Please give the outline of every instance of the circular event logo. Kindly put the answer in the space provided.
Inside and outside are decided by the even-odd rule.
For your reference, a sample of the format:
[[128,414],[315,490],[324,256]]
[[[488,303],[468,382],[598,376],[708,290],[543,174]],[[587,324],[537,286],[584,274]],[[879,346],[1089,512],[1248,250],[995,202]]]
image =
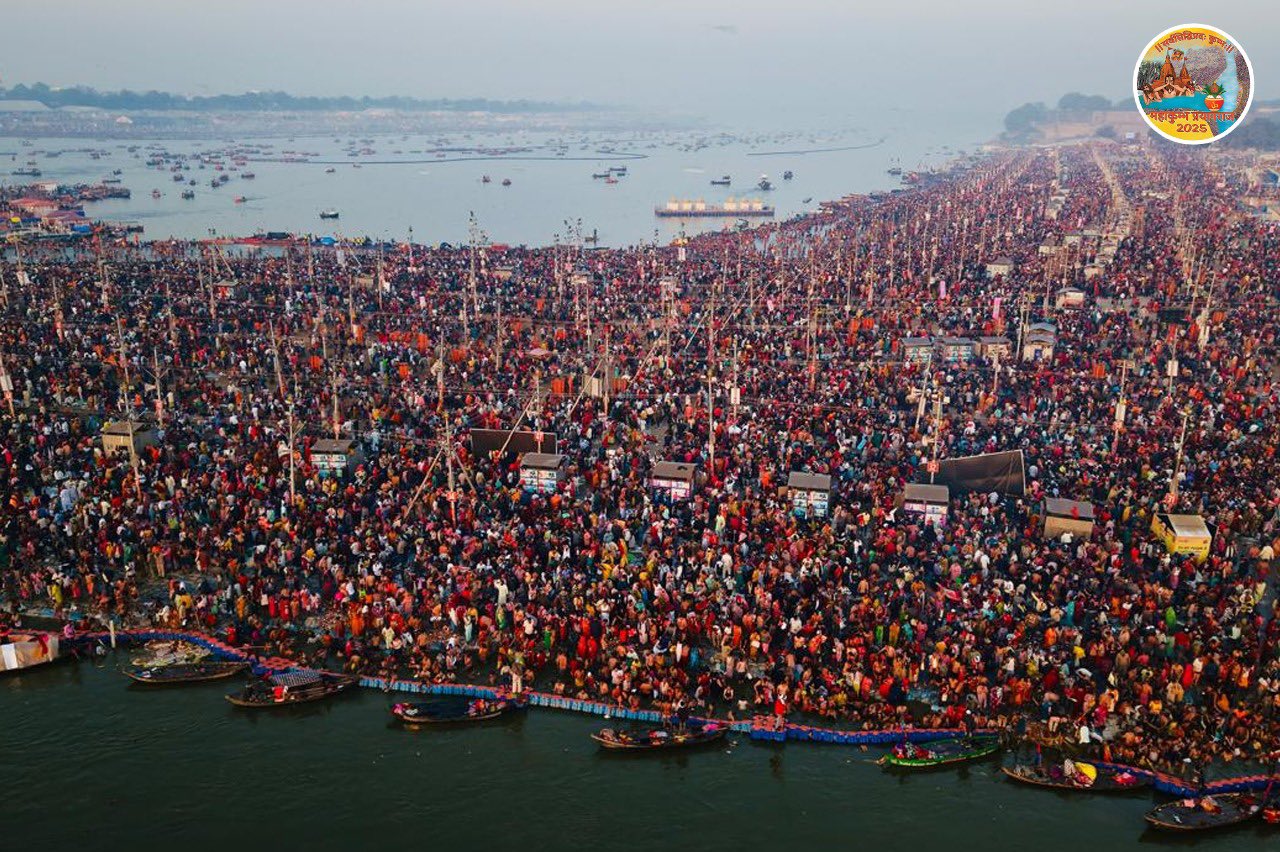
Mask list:
[[1204,144],[1223,137],[1243,121],[1252,100],[1252,68],[1242,47],[1225,32],[1203,24],[1187,24],[1166,30],[1151,41],[1139,57],[1135,68],[1134,85],[1136,103],[1146,122],[1165,138],[1184,144]]

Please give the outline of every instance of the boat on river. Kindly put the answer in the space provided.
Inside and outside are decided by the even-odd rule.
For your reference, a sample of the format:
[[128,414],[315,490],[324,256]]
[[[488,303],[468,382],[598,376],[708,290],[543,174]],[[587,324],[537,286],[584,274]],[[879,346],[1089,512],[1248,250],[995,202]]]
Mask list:
[[996,753],[1001,746],[996,736],[980,736],[971,738],[952,740],[943,740],[920,743],[903,742],[896,745],[892,751],[879,760],[882,765],[905,769],[927,769],[974,761]]
[[19,630],[5,631],[0,629],[0,675],[23,670],[51,663],[60,658],[60,637],[55,633],[41,631]]
[[398,720],[407,725],[474,723],[498,718],[507,714],[524,710],[527,706],[526,702],[511,698],[474,698],[462,696],[451,696],[420,702],[404,702],[393,705],[391,712]]
[[1262,810],[1262,797],[1251,793],[1224,793],[1170,802],[1159,806],[1145,814],[1145,820],[1157,829],[1183,832],[1213,830],[1232,826],[1255,819]]
[[348,675],[306,670],[284,672],[273,675],[268,679],[250,682],[241,692],[225,695],[226,700],[236,706],[250,708],[266,708],[287,706],[321,700],[345,691],[358,683],[358,678]]
[[148,685],[171,685],[211,681],[225,679],[244,671],[250,664],[246,661],[201,661],[190,663],[176,663],[167,665],[153,666],[132,665],[122,670],[125,675],[136,682]]
[[591,736],[603,749],[636,752],[694,748],[724,740],[730,728],[726,725],[718,722],[707,722],[676,729],[654,729],[639,733],[606,728]]
[[1036,766],[1019,764],[1001,767],[1002,772],[1013,780],[1030,785],[1061,790],[1097,793],[1113,793],[1133,791],[1150,786],[1151,780],[1127,770],[1110,769],[1083,762],[1065,760],[1060,763]]

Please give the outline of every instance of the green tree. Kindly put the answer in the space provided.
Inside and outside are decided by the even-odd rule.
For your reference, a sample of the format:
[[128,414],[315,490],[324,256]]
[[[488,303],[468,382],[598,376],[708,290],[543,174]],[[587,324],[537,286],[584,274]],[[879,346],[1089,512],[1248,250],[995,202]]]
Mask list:
[[1028,133],[1044,120],[1048,110],[1042,102],[1024,104],[1007,113],[1004,120],[1007,131],[1016,135]]
[[1076,92],[1072,92],[1063,95],[1058,102],[1058,109],[1066,111],[1096,111],[1107,110],[1110,106],[1110,102],[1107,98],[1097,95],[1087,95]]

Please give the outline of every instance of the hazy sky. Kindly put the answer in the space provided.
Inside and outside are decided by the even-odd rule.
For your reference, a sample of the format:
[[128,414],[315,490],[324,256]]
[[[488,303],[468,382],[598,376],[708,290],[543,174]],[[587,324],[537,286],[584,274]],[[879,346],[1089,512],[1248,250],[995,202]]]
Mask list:
[[1135,59],[1150,38],[1169,26],[1193,21],[1219,26],[1241,41],[1253,63],[1258,96],[1278,97],[1270,84],[1280,60],[1280,4],[1267,0],[1132,2],[1128,0],[1020,0],[787,0],[474,0],[451,2],[400,0],[215,0],[56,0],[0,0],[0,81],[168,90],[196,94],[279,88],[298,94],[385,94],[596,101],[724,118],[795,116],[821,120],[899,105],[999,114],[1026,100],[1053,100],[1068,90],[1126,97]]

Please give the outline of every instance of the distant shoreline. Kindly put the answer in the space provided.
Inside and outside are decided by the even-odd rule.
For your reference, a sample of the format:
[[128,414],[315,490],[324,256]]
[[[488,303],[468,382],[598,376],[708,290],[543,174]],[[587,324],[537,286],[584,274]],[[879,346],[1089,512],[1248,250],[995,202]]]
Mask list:
[[873,142],[864,144],[823,148],[758,152],[748,152],[745,156],[754,157],[793,155],[802,155],[820,153],[829,153],[873,148],[883,144],[887,141],[887,137],[883,137]]

